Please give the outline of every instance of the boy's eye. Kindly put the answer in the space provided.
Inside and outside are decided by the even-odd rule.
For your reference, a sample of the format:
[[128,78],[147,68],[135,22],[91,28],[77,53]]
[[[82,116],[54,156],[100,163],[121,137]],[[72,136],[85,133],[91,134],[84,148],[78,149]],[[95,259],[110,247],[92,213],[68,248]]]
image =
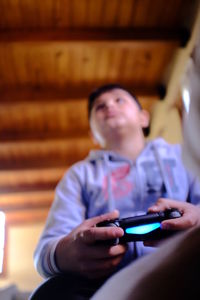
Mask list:
[[116,102],[119,103],[123,103],[124,101],[124,99],[122,98],[116,98]]
[[95,109],[96,111],[101,110],[103,110],[105,108],[105,104],[103,103],[99,103],[101,104],[97,104]]

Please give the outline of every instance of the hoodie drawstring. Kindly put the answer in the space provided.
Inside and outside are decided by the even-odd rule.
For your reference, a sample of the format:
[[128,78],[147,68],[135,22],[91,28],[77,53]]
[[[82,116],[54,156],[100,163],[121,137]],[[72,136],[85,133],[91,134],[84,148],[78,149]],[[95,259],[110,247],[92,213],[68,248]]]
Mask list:
[[161,175],[167,192],[169,198],[173,199],[173,196],[170,184],[165,171],[162,161],[160,157],[157,149],[155,145],[153,144],[152,143],[153,147],[153,148],[156,160],[160,169]]

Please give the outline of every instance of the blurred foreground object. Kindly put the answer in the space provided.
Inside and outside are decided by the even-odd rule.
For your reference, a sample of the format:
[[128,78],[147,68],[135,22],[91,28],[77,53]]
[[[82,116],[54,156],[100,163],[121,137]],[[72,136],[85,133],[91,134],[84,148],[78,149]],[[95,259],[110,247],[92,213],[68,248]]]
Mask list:
[[199,152],[200,144],[200,83],[200,34],[198,40],[195,46],[191,56],[188,62],[186,72],[184,79],[184,86],[182,91],[183,95],[183,100],[185,109],[183,121],[183,133],[184,137],[183,148],[183,159],[188,169],[189,169],[196,175],[200,178],[200,150]]

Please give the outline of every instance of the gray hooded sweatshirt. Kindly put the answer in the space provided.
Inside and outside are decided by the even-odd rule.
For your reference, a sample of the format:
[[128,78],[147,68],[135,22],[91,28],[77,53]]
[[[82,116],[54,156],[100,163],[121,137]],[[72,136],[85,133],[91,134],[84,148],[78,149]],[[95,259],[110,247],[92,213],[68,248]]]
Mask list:
[[[58,185],[55,192],[55,198],[49,213],[46,224],[34,254],[34,260],[36,268],[41,276],[48,277],[59,273],[54,257],[56,245],[60,239],[68,234],[86,219],[117,209],[120,211],[120,218],[128,217],[146,213],[149,207],[155,203],[157,199],[161,197],[174,199],[180,201],[188,201],[194,204],[200,204],[200,186],[196,179],[187,171],[183,165],[181,157],[181,147],[178,145],[170,145],[160,138],[147,143],[145,147],[138,157],[134,162],[111,151],[100,150],[92,151],[86,159],[75,164],[68,170]],[[129,244],[128,251],[117,269],[119,269],[125,266],[137,258],[154,250],[150,247],[145,247],[141,241]]]

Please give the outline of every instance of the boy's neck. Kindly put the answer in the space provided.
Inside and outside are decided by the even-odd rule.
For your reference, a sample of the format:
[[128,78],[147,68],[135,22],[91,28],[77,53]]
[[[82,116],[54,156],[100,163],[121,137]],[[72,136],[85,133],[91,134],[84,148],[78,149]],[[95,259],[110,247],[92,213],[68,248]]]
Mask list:
[[136,139],[135,137],[133,138],[129,137],[125,139],[126,138],[121,139],[119,138],[116,140],[112,141],[112,143],[109,143],[106,148],[107,150],[111,150],[119,154],[132,160],[133,161],[135,161],[144,148],[145,146],[145,139],[143,135],[138,135]]

